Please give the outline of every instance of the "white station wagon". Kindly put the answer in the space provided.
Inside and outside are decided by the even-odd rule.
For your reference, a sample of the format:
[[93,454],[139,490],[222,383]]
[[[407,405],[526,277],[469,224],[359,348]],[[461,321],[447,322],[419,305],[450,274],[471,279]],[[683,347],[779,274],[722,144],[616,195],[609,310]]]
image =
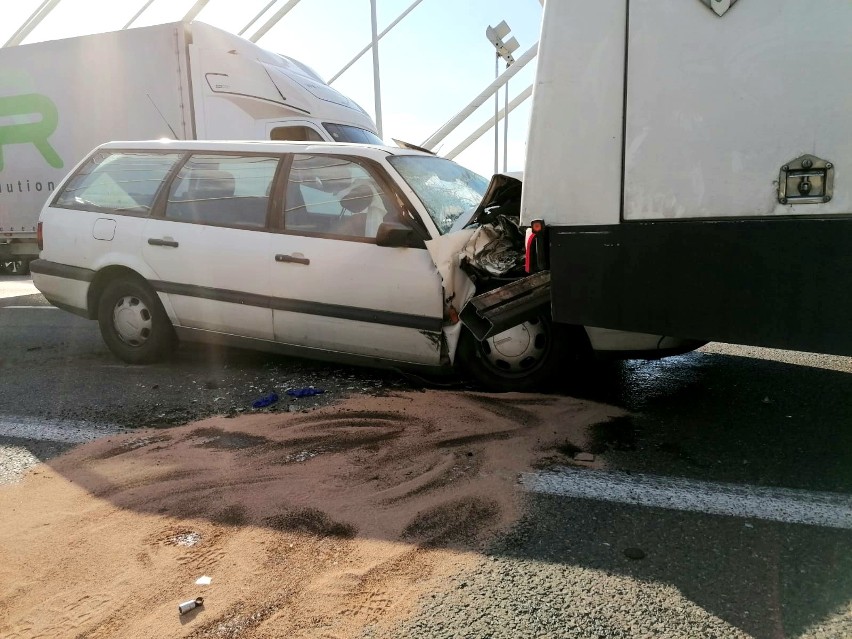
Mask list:
[[164,357],[181,340],[204,341],[339,362],[447,371],[457,364],[483,384],[498,389],[540,388],[583,350],[640,352],[649,357],[697,346],[682,340],[591,329],[567,331],[551,325],[546,313],[480,342],[461,325],[457,312],[477,291],[471,279],[459,266],[459,254],[475,230],[453,230],[455,224],[479,205],[489,181],[448,160],[413,150],[364,145],[278,142],[111,142],[98,148],[71,172],[42,210],[39,226],[41,258],[31,264],[34,284],[52,304],[98,322],[106,344],[116,356],[128,363],[149,363]]

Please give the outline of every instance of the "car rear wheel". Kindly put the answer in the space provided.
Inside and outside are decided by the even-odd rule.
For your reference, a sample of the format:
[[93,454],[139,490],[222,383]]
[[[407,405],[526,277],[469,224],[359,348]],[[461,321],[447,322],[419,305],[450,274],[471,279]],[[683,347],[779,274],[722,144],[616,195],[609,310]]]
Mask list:
[[98,320],[102,336],[109,350],[120,359],[130,364],[143,364],[159,361],[171,350],[175,342],[174,329],[157,296],[145,283],[132,279],[118,279],[109,283],[101,296],[98,306]]
[[523,323],[480,342],[466,329],[462,331],[458,349],[458,356],[462,367],[473,379],[486,388],[499,391],[532,391],[543,390],[552,385],[559,365],[571,366],[572,340],[569,333],[554,325],[546,314]]

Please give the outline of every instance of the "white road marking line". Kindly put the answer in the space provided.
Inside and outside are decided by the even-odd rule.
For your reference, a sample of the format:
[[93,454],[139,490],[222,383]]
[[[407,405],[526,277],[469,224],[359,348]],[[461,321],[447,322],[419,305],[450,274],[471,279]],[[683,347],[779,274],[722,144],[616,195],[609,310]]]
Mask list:
[[48,420],[25,417],[9,417],[0,415],[0,436],[75,444],[88,442],[104,436],[126,433],[126,429],[109,424],[69,420]]
[[38,305],[24,306],[26,305],[12,305],[8,306],[0,306],[0,309],[38,309],[61,310],[54,306]]
[[609,471],[578,470],[574,468],[558,467],[548,471],[523,474],[521,480],[524,487],[531,492],[704,513],[846,529],[852,529],[852,495],[732,484]]
[[0,279],[0,299],[40,294],[39,290],[33,286],[24,284],[4,282]]

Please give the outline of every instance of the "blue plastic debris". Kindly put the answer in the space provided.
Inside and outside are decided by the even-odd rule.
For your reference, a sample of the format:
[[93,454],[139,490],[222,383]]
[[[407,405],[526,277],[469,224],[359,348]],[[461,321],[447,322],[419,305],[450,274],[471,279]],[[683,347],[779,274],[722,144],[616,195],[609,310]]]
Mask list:
[[311,386],[311,387],[302,388],[298,389],[290,389],[286,391],[287,395],[298,398],[311,396],[323,394],[326,390],[317,388]]
[[270,405],[275,403],[279,400],[279,396],[273,392],[268,395],[262,397],[256,400],[252,404],[253,408],[262,408]]

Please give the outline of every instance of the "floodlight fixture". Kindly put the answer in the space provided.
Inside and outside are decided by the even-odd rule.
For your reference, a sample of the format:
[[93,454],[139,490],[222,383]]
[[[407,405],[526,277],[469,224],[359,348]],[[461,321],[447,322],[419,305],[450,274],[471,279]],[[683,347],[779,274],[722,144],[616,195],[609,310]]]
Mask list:
[[498,40],[502,40],[508,36],[511,30],[505,20],[499,23],[496,27],[488,27],[487,32],[488,34],[489,30],[493,36],[488,38],[493,40],[491,42],[496,42]]

